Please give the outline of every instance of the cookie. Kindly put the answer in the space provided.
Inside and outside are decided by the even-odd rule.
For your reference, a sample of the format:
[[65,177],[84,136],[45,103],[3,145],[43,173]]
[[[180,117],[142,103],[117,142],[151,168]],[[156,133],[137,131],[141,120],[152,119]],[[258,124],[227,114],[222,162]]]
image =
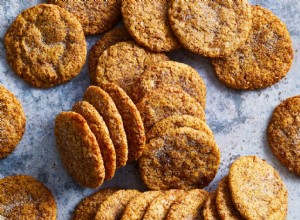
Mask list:
[[201,131],[213,138],[214,136],[212,131],[205,122],[200,119],[199,118],[187,115],[173,115],[158,122],[153,126],[149,132],[147,132],[147,141],[148,143],[151,139],[156,138],[169,131],[178,128],[184,127],[188,127],[196,130]]
[[277,171],[265,161],[256,156],[244,156],[236,160],[232,165],[229,172],[229,185],[231,192],[231,197],[236,208],[245,219],[254,220],[266,219],[271,220],[277,220],[286,219],[288,204],[288,193],[286,188]]
[[85,187],[93,188],[97,188],[103,183],[105,176],[105,170],[101,154],[100,149],[95,136],[89,127],[86,121],[80,114],[73,112],[62,112],[56,117],[55,124],[55,133],[57,146],[61,156],[61,158],[68,173],[81,185]]
[[126,207],[122,215],[122,216],[121,220],[129,220],[127,219],[134,220],[142,220],[147,209],[149,205],[154,199],[163,194],[163,192],[159,191],[148,191],[141,194],[132,200],[130,202]]
[[216,192],[212,192],[214,193],[211,193],[207,200],[206,200],[203,211],[203,216],[204,220],[217,220],[221,219],[219,217],[217,208],[216,203]]
[[192,220],[203,219],[202,217],[203,213],[202,212],[204,203],[209,195],[207,191],[199,189],[195,189],[193,190],[187,191],[183,196],[172,205],[170,210],[167,216],[166,220],[177,220],[188,219]]
[[135,41],[152,51],[161,52],[165,52],[180,48],[180,44],[177,39],[173,33],[169,24],[168,18],[168,14],[169,0],[163,0],[157,1],[153,0],[143,1],[143,2],[136,0],[122,0],[122,12],[124,23],[128,31]]
[[232,202],[229,185],[228,182],[228,178],[227,176],[223,178],[219,184],[217,191],[216,202],[218,212],[220,219],[225,220],[240,220],[244,219],[235,207],[233,202]]
[[182,190],[168,190],[170,191],[166,191],[163,195],[159,196],[149,204],[143,219],[146,220],[165,220],[170,210],[172,205],[177,201],[184,195],[184,191]]
[[147,50],[138,45],[133,42],[120,42],[106,49],[99,58],[95,76],[95,81],[98,86],[102,85],[109,82],[114,83],[119,86],[132,98],[133,93],[133,89],[141,75],[147,67],[156,63],[160,61],[164,61],[169,60],[165,54],[161,53],[154,53]]
[[57,208],[55,200],[51,192],[40,182],[30,176],[18,175],[16,176],[11,176],[4,178],[0,180],[0,199],[1,203],[0,208],[0,215],[1,219],[34,219],[55,220],[57,215]]
[[109,30],[120,21],[121,17],[121,0],[109,0],[111,1],[103,0],[98,0],[94,1],[94,0],[87,1],[67,0],[69,1],[61,0],[48,0],[48,3],[54,4],[59,6],[67,10],[71,13],[75,15],[81,24],[83,28],[85,35],[99,34]]
[[78,102],[73,106],[72,111],[76,112],[82,116],[87,122],[89,127],[95,136],[98,143],[104,164],[105,170],[105,180],[109,180],[114,176],[116,168],[116,154],[114,146],[112,141],[110,137],[108,129],[103,119],[94,106],[89,103],[85,101],[81,101],[79,102]]
[[0,84],[0,158],[4,158],[11,154],[22,138],[25,131],[26,121],[26,117],[23,110],[22,106],[18,99],[8,90]]
[[150,91],[154,90],[160,87],[165,87],[169,86],[176,87],[180,88],[191,96],[195,99],[205,108],[206,96],[206,86],[204,82],[196,70],[189,66],[185,64],[173,61],[167,61],[161,62],[149,67],[141,76],[140,82],[137,84],[134,100],[136,103]]
[[94,219],[100,204],[104,201],[110,196],[118,190],[116,189],[102,189],[90,196],[82,200],[77,206],[74,212],[74,214],[72,218],[72,220],[77,220]]
[[298,136],[300,127],[300,96],[296,96],[287,99],[278,106],[275,109],[268,127],[268,141],[271,148],[273,152],[280,161],[292,172],[299,176],[300,176],[300,151],[299,153],[300,146],[298,140],[299,140]]
[[125,208],[131,200],[140,195],[141,194],[139,191],[135,190],[120,190],[110,195],[106,200],[102,202],[97,211],[97,213],[95,217],[95,220],[120,219]]
[[73,15],[59,6],[47,4],[40,4],[26,10],[21,13],[11,25],[6,34],[4,39],[6,48],[7,60],[15,73],[28,83],[35,87],[46,88],[52,87],[66,82],[78,75],[85,63],[87,51],[85,37],[81,25],[74,15]]
[[247,0],[232,1],[230,0],[200,1],[172,0],[169,10],[169,16],[170,24],[175,34],[182,45],[187,49],[198,54],[210,57],[221,57],[228,56],[237,49],[245,42],[250,32],[252,24],[251,19],[251,7]]
[[136,105],[138,110],[139,110],[143,121],[146,132],[151,129],[153,125],[162,120],[170,116],[175,115],[189,115],[200,118],[205,121],[205,112],[202,106],[193,98],[182,90],[178,88],[174,87],[162,87],[155,90],[153,90],[146,94],[142,100]]
[[127,41],[131,39],[130,36],[124,27],[119,27],[121,28],[116,28],[104,34],[91,49],[90,51],[89,58],[88,67],[89,65],[89,72],[92,84],[95,84],[96,70],[98,63],[99,58],[103,52],[111,46],[119,42]]
[[88,102],[94,106],[103,118],[108,128],[110,136],[113,142],[115,148],[116,156],[116,167],[119,168],[126,165],[128,158],[128,148],[126,135],[121,116],[113,100],[105,91],[98,87],[94,86],[90,86],[86,91],[84,95],[84,100]]
[[260,89],[270,86],[278,82],[285,77],[292,64],[293,58],[293,51],[291,38],[287,29],[284,23],[270,11],[259,6],[252,6],[253,20],[253,27],[249,37],[245,43],[235,52],[223,58],[213,60],[212,62],[216,73],[221,82],[232,88],[237,89],[249,90]]
[[182,189],[187,189],[202,188],[208,185],[214,178],[217,172],[220,162],[220,152],[215,142],[211,137],[204,133],[190,128],[179,128],[168,132],[157,138],[153,139],[147,144],[144,152],[139,161],[140,173],[142,179],[148,188],[155,190]]
[[145,136],[145,132],[142,120],[140,114],[135,105],[130,98],[124,91],[123,89],[116,85],[112,83],[108,83],[103,86],[103,89],[107,92],[114,102],[122,118],[125,131],[128,143],[128,161],[134,161],[138,160],[144,150],[146,137]]

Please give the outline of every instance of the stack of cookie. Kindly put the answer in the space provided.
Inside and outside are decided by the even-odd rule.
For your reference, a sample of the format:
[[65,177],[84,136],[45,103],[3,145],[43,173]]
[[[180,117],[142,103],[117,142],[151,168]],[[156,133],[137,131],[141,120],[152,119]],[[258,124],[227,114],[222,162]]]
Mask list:
[[99,187],[105,180],[109,180],[114,176],[116,169],[126,165],[129,162],[138,160],[142,153],[145,145],[145,135],[143,123],[140,114],[135,105],[123,90],[115,84],[107,83],[102,88],[94,86],[90,86],[84,94],[84,101],[77,102],[74,106],[71,112],[63,112],[57,116],[55,126],[55,132],[57,144],[63,161],[66,168],[72,177],[83,186],[93,188]]

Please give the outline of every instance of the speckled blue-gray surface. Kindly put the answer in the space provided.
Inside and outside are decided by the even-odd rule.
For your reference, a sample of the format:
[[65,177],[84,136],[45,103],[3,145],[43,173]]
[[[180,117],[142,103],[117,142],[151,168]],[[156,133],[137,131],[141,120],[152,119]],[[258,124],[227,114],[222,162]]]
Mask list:
[[[293,65],[286,78],[277,84],[267,89],[249,92],[230,90],[218,81],[210,64],[210,60],[190,53],[186,51],[179,51],[169,55],[173,59],[188,64],[196,68],[207,84],[207,117],[208,123],[214,131],[216,139],[222,153],[222,160],[220,169],[217,176],[209,189],[213,189],[227,172],[229,167],[233,160],[241,155],[257,155],[265,159],[278,170],[289,190],[289,203],[288,220],[300,219],[300,178],[287,171],[272,154],[268,146],[266,136],[266,128],[272,112],[275,106],[288,97],[300,94],[300,63],[298,51],[300,47],[300,0],[283,0],[279,1],[269,0],[252,0],[251,4],[258,4],[270,9],[286,23],[292,37],[295,56]],[[19,13],[27,8],[43,2],[39,0],[0,0],[0,82],[17,96],[23,105],[27,118],[26,132],[20,144],[11,156],[6,159],[0,161],[0,177],[17,174],[28,174],[40,180],[54,193],[58,206],[58,219],[69,219],[76,204],[85,196],[90,195],[92,191],[79,186],[69,177],[63,167],[56,149],[53,129],[55,116],[62,111],[69,110],[75,102],[82,98],[83,93],[90,83],[86,66],[82,71],[80,75],[68,83],[48,90],[36,89],[30,86],[14,74],[6,62],[5,51],[3,41],[6,30]],[[140,179],[136,164],[132,164],[118,170],[113,180],[106,183],[102,187],[115,187],[145,189]],[[87,38],[89,49],[96,41],[99,36]]]

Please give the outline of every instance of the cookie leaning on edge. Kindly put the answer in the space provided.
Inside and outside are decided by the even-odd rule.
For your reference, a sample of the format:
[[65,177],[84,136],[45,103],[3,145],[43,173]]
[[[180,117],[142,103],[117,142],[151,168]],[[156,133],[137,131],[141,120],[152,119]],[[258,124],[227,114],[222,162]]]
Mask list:
[[216,192],[212,192],[206,201],[204,207],[203,212],[203,216],[204,220],[219,220],[220,218],[218,214],[218,212],[216,204]]

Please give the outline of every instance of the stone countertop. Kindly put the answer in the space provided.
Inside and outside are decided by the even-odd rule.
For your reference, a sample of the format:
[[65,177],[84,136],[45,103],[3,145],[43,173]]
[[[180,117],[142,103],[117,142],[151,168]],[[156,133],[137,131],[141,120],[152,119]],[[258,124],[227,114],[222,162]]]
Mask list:
[[[286,78],[277,84],[264,90],[252,91],[237,91],[229,89],[219,82],[214,73],[209,59],[198,56],[186,51],[179,51],[169,54],[172,59],[188,64],[197,69],[207,86],[207,120],[214,133],[222,154],[221,166],[215,179],[208,189],[213,190],[223,176],[227,174],[230,164],[238,157],[242,155],[257,155],[265,159],[278,170],[288,188],[289,194],[289,203],[288,220],[300,219],[300,178],[287,171],[274,156],[267,144],[266,129],[273,110],[280,102],[289,97],[300,94],[300,63],[298,50],[300,46],[300,1],[296,0],[252,0],[251,4],[258,4],[271,10],[286,23],[292,37],[295,56],[293,65]],[[70,110],[75,102],[81,100],[85,89],[90,85],[87,67],[83,69],[80,75],[68,83],[57,87],[45,90],[31,87],[13,73],[6,61],[5,49],[3,41],[7,28],[20,12],[27,8],[43,2],[38,0],[0,0],[0,82],[17,96],[24,108],[27,118],[26,132],[21,142],[12,155],[5,159],[0,161],[0,177],[18,174],[26,174],[31,175],[44,183],[53,193],[58,205],[58,220],[69,219],[77,202],[94,191],[79,186],[69,176],[63,167],[55,146],[54,131],[54,118],[60,112]],[[101,188],[110,187],[145,189],[140,179],[136,164],[131,164],[119,170],[111,181],[105,183]],[[96,42],[99,36],[87,38],[89,49]]]

